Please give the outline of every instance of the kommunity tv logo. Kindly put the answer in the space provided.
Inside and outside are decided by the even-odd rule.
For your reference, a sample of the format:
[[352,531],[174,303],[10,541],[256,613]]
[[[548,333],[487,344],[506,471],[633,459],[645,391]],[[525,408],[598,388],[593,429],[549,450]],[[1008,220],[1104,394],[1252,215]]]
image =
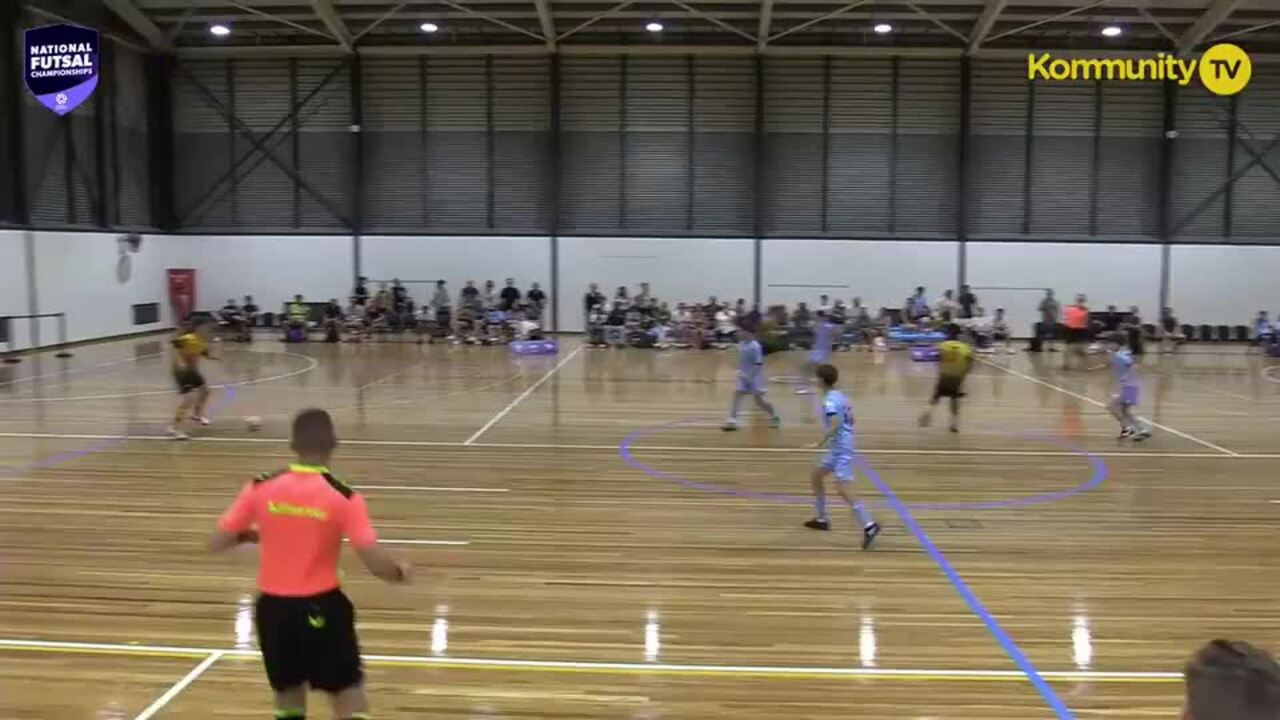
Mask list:
[[1060,58],[1048,52],[1029,54],[1027,60],[1028,79],[1054,81],[1099,80],[1122,82],[1160,82],[1173,81],[1182,86],[1190,85],[1197,77],[1207,90],[1217,95],[1226,96],[1234,95],[1245,89],[1252,76],[1252,63],[1247,53],[1237,46],[1229,43],[1221,43],[1211,47],[1198,59],[1184,59],[1162,52],[1148,58],[1127,57],[1123,58]]

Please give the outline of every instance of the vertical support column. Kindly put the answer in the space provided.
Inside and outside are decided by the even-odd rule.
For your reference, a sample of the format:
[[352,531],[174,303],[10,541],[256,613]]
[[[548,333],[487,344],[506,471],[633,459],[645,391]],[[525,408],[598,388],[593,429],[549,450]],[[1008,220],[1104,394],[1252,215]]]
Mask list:
[[1171,287],[1170,269],[1171,259],[1171,246],[1173,222],[1171,215],[1173,184],[1173,162],[1177,123],[1176,113],[1177,101],[1177,85],[1173,82],[1165,82],[1163,101],[1163,136],[1161,147],[1159,167],[1160,177],[1158,212],[1159,236],[1162,243],[1159,294],[1159,311],[1170,305]]
[[899,57],[895,55],[890,60],[891,65],[890,110],[890,126],[888,170],[888,217],[887,232],[891,234],[896,233],[896,218],[897,206],[896,197],[898,153],[899,97],[900,75],[900,66]]
[[[293,112],[290,119],[290,138],[291,160],[294,165],[301,173],[299,113]],[[288,58],[290,105],[291,110],[298,108],[298,70],[296,57]],[[301,225],[301,188],[298,182],[294,179],[292,206],[293,227],[297,230]]]
[[361,55],[352,53],[349,60],[350,84],[350,104],[351,114],[350,123],[352,161],[351,184],[349,190],[350,214],[353,237],[353,284],[362,274],[362,238],[365,222],[364,199],[365,177],[365,155],[363,137],[363,77]]
[[72,115],[68,114],[56,119],[60,126],[64,147],[62,171],[66,189],[65,198],[66,210],[65,221],[70,224],[77,224],[80,220],[76,211],[74,186],[76,177],[75,168],[76,163],[75,140],[72,125]]
[[548,221],[548,228],[550,232],[550,288],[551,326],[553,330],[560,330],[559,299],[560,295],[559,256],[561,175],[561,109],[562,105],[561,90],[561,59],[559,54],[551,54],[549,61],[550,83],[550,103],[548,155],[546,185],[549,194],[548,203],[550,210]]
[[971,131],[972,67],[971,58],[967,55],[961,59],[960,92],[960,122],[957,155],[956,232],[957,240],[957,289],[967,282],[967,214],[969,199],[968,184],[969,174]]
[[166,231],[176,230],[178,223],[175,204],[174,137],[172,81],[174,60],[168,56],[152,53],[146,58],[147,72],[147,86],[148,161],[150,182],[150,212],[154,226]]
[[620,59],[621,67],[619,119],[619,194],[618,201],[619,205],[618,224],[619,230],[627,227],[627,168],[628,148],[627,137],[628,115],[627,111],[629,75],[628,56],[623,54]]
[[[236,81],[234,59],[228,58],[225,62],[225,85],[227,96],[226,106],[230,117],[237,117],[236,92]],[[236,148],[239,141],[234,121],[226,120],[228,145],[228,166],[234,169],[236,161]],[[234,227],[239,227],[238,180],[236,175],[233,171],[230,179],[231,195],[231,222]]]
[[418,59],[419,95],[419,127],[420,159],[423,175],[423,185],[419,190],[419,198],[421,199],[423,215],[421,219],[424,229],[430,224],[430,196],[429,191],[428,124],[428,56],[422,55]]
[[828,231],[829,194],[830,138],[830,105],[831,83],[831,58],[829,54],[823,57],[823,76],[821,114],[821,149],[820,210],[820,229],[824,234]]
[[1098,235],[1098,209],[1100,194],[1101,140],[1104,100],[1104,92],[1102,80],[1094,80],[1094,96],[1095,100],[1091,154],[1090,192],[1089,233],[1092,237]]
[[1227,141],[1226,184],[1224,189],[1223,212],[1223,237],[1230,238],[1233,234],[1233,225],[1234,207],[1233,190],[1235,183],[1232,178],[1236,170],[1236,150],[1238,130],[1239,94],[1229,96],[1229,113],[1227,133]]
[[27,194],[27,184],[24,104],[22,100],[21,71],[18,59],[22,56],[16,39],[22,16],[22,5],[16,2],[0,4],[0,111],[6,115],[8,132],[0,141],[4,143],[7,167],[0,167],[0,187],[4,188],[5,199],[0,208],[7,217],[16,224],[26,226],[30,224],[30,215]]
[[696,86],[695,77],[696,67],[693,55],[687,55],[686,60],[687,101],[686,116],[687,141],[686,151],[686,230],[692,232],[694,225],[695,214],[694,199],[695,177],[696,172],[695,155],[695,143],[696,139],[695,122],[695,98]]
[[[100,43],[100,78],[103,85],[98,96],[95,100],[95,111],[93,119],[94,155],[94,192],[90,193],[93,203],[93,223],[101,229],[111,226],[112,220],[107,200],[108,196],[107,178],[108,174],[108,137],[109,117],[113,110],[112,96],[116,77],[115,57],[113,40]],[[118,158],[112,156],[109,163],[118,163]]]
[[24,258],[27,275],[27,313],[33,317],[29,319],[29,331],[28,338],[31,349],[39,348],[41,344],[39,319],[35,317],[39,312],[37,253],[35,231],[28,230],[23,233],[24,247]]
[[754,189],[755,197],[753,265],[753,305],[760,305],[763,301],[762,283],[763,241],[766,229],[765,225],[767,200],[766,163],[767,142],[765,130],[765,57],[758,53],[755,57],[755,84],[756,96],[754,130],[755,136],[754,159]]
[[495,171],[494,167],[495,159],[494,122],[494,72],[493,67],[494,57],[491,53],[485,56],[486,138],[485,142],[486,164],[486,220],[488,229],[494,229],[495,223]]
[[120,167],[122,160],[119,150],[119,110],[120,84],[118,71],[113,71],[110,76],[110,84],[109,91],[104,93],[104,97],[108,98],[110,110],[108,130],[109,135],[110,163],[110,179],[111,191],[110,214],[116,224],[123,224],[120,196],[121,192]]
[[1024,148],[1023,211],[1022,234],[1026,235],[1031,233],[1033,209],[1032,202],[1034,155],[1035,119],[1035,110],[1036,88],[1034,80],[1028,79],[1027,84],[1027,106],[1025,122]]

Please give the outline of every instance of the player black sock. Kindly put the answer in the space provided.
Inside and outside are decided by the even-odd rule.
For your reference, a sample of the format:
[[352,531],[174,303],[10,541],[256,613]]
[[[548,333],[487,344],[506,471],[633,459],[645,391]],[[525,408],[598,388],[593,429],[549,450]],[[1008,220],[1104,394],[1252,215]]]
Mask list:
[[306,720],[306,710],[277,710],[274,716],[276,720]]

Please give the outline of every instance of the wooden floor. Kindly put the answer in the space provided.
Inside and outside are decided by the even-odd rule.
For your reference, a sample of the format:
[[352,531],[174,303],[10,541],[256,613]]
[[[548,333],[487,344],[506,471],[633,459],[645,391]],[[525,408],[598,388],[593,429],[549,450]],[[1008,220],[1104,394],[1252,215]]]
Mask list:
[[[737,435],[718,431],[733,385],[732,352],[586,351],[569,339],[558,357],[514,360],[505,349],[413,345],[224,345],[206,375],[219,384],[214,424],[183,445],[159,437],[174,400],[162,344],[148,339],[80,348],[75,357],[0,368],[0,719],[268,717],[270,695],[256,658],[248,606],[253,592],[253,550],[210,558],[200,548],[217,515],[249,476],[288,462],[284,439],[290,414],[309,405],[333,410],[345,441],[334,469],[366,493],[380,534],[421,569],[415,586],[386,587],[348,563],[347,588],[357,605],[377,718],[676,719],[1177,717],[1181,663],[1194,647],[1213,636],[1243,637],[1280,650],[1280,556],[1273,550],[1279,503],[1280,367],[1236,349],[1192,348],[1180,356],[1146,358],[1143,411],[1159,426],[1148,444],[1121,447],[1105,410],[1109,371],[1062,372],[1060,355],[994,357],[974,370],[961,434],[915,427],[935,370],[898,354],[841,353],[836,360],[854,400],[866,469],[857,481],[887,529],[876,552],[861,553],[851,519],[841,511],[831,534],[808,532],[807,472],[815,456],[801,447],[819,435],[810,400],[772,383],[786,425],[770,431],[755,414]],[[780,380],[796,372],[797,356],[774,355],[767,370]],[[248,434],[241,417],[263,416],[262,432]]]

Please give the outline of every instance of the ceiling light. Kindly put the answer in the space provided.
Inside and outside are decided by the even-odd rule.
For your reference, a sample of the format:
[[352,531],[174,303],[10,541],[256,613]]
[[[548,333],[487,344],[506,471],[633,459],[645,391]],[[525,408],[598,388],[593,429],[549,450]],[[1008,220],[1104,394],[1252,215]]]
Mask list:
[[873,28],[876,33],[881,34],[885,34],[889,33],[893,31],[893,27],[889,24],[885,23],[879,23]]
[[231,34],[231,29],[227,26],[223,24],[214,24],[209,27],[210,34],[219,37],[224,37]]
[[421,32],[428,33],[432,33],[437,32],[439,28],[437,24],[430,22],[423,22],[419,28]]
[[1117,37],[1123,34],[1123,29],[1119,26],[1112,25],[1104,27],[1101,31],[1101,34],[1106,37]]
[[654,21],[656,22],[650,22],[644,27],[647,31],[656,33],[663,31],[664,27],[661,23]]

